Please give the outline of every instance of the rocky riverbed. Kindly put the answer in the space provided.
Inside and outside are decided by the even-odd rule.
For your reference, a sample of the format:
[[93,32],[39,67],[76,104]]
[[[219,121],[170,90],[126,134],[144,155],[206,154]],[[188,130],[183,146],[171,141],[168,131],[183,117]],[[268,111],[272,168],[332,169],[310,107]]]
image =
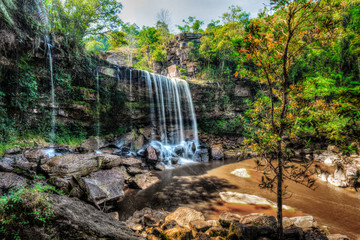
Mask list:
[[[240,232],[250,239],[257,239],[263,237],[274,239],[276,220],[275,194],[257,188],[262,174],[255,170],[254,159],[230,164],[244,154],[233,150],[235,158],[225,161],[226,155],[231,156],[221,146],[216,145],[209,151],[213,161],[206,163],[192,163],[188,165],[166,170],[157,157],[158,153],[155,149],[147,148],[141,156],[125,156],[120,154],[117,147],[100,139],[92,138],[83,143],[80,148],[53,148],[9,149],[0,161],[0,191],[5,194],[14,186],[31,186],[41,173],[45,178],[39,181],[55,186],[63,191],[65,195],[50,194],[48,198],[56,215],[53,221],[53,231],[49,234],[43,227],[35,226],[25,228],[23,232],[25,239],[42,239],[51,238],[70,239],[212,239],[239,239]],[[359,235],[360,212],[356,207],[360,202],[359,195],[353,191],[348,191],[320,181],[317,190],[313,191],[295,184],[288,183],[292,198],[285,199],[284,214],[284,223],[288,236],[297,239],[347,239],[338,235],[330,235],[330,233],[342,233],[355,240]],[[102,152],[96,152],[100,142]],[[224,219],[230,216],[230,220],[224,224]],[[181,218],[185,218],[187,222],[183,223]],[[190,217],[197,216],[195,220]],[[161,208],[163,213],[159,215]]]

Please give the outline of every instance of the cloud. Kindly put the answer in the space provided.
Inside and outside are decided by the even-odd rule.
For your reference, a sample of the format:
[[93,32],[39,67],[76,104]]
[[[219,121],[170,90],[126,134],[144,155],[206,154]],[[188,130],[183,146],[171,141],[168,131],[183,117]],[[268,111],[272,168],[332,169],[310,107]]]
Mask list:
[[260,9],[264,7],[263,3],[268,4],[269,0],[170,0],[121,0],[124,7],[121,16],[124,21],[127,22],[135,23],[140,26],[154,26],[156,22],[156,14],[162,9],[166,9],[170,11],[173,25],[177,24],[181,24],[182,19],[186,19],[190,16],[195,16],[200,20],[204,21],[207,25],[212,19],[216,20],[232,5],[240,5],[245,11],[250,12],[252,17],[256,16]]

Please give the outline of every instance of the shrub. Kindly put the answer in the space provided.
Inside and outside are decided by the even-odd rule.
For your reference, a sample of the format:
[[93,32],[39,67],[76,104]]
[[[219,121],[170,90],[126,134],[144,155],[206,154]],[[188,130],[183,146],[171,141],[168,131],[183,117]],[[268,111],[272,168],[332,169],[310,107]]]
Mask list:
[[54,187],[38,183],[29,188],[24,187],[14,188],[8,192],[8,194],[0,197],[0,238],[6,238],[21,239],[21,231],[28,225],[46,226],[51,224],[50,219],[55,214],[51,209],[51,205],[47,193],[50,191],[56,191]]

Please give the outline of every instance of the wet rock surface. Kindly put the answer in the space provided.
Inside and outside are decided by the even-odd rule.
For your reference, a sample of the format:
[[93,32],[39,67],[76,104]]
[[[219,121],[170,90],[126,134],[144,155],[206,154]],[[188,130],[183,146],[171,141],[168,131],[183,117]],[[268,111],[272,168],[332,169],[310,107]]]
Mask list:
[[[215,240],[228,239],[241,240],[239,239],[253,240],[266,239],[273,240],[277,240],[276,226],[277,222],[275,218],[264,214],[251,214],[242,216],[227,212],[223,212],[220,216],[218,220],[210,220],[206,221],[203,215],[193,209],[184,207],[180,207],[172,213],[153,210],[146,208],[140,211],[136,211],[133,216],[126,221],[127,226],[136,231],[139,235],[143,236],[147,239],[204,239]],[[323,239],[334,239],[344,240],[349,238],[342,235],[326,235],[324,231],[313,225],[310,229],[307,224],[304,228],[296,226],[288,226],[284,228],[284,239],[308,240]],[[302,220],[309,220],[306,216]],[[301,219],[294,219],[295,222]]]

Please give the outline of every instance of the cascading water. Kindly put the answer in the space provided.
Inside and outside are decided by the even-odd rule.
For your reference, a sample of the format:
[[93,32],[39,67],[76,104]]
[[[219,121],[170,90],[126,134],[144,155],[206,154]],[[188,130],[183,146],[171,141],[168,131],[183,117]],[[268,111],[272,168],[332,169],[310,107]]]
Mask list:
[[55,94],[54,80],[53,73],[53,60],[51,52],[51,47],[53,46],[49,43],[47,43],[48,49],[49,61],[51,77],[51,106],[52,112],[51,117],[52,115],[51,124],[51,128],[50,139],[52,144],[54,144],[55,138],[56,117],[56,113]]
[[147,97],[149,104],[151,119],[151,124],[153,128],[153,135],[149,144],[160,151],[160,159],[169,166],[174,159],[181,163],[192,160],[199,144],[198,139],[197,123],[188,83],[186,81],[178,79],[170,79],[166,77],[142,71],[142,76],[145,80],[145,84],[147,89]]
[[96,130],[97,140],[98,150],[100,145],[99,141],[100,133],[100,92],[99,75],[99,68],[97,67],[95,71],[96,75],[96,79],[97,95],[97,105],[96,109],[97,117],[97,121]]

